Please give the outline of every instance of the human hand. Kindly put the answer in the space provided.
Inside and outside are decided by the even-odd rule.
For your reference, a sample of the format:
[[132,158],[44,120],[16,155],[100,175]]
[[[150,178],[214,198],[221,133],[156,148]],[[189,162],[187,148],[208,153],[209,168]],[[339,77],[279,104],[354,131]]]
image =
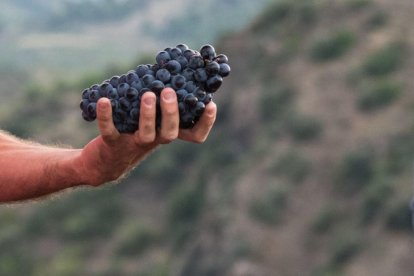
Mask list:
[[81,158],[85,176],[85,182],[90,185],[97,186],[107,182],[115,180],[133,168],[154,149],[161,144],[167,144],[178,138],[187,141],[197,143],[201,143],[205,141],[214,123],[216,116],[216,105],[212,102],[209,103],[200,119],[192,129],[179,129],[179,114],[176,93],[170,88],[165,88],[161,93],[160,99],[161,111],[162,115],[161,128],[157,131],[156,124],[156,95],[151,92],[147,92],[142,96],[140,109],[139,126],[139,130],[132,134],[120,133],[115,127],[112,118],[112,113],[110,101],[106,98],[101,98],[97,104],[97,118],[100,135],[85,146],[82,151]]

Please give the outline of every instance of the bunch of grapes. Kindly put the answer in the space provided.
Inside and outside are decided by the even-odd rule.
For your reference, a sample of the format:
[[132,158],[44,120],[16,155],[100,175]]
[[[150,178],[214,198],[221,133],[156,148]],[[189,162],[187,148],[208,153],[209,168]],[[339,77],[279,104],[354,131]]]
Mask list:
[[114,76],[100,84],[95,84],[83,91],[80,106],[84,120],[93,122],[96,118],[96,103],[102,96],[110,99],[113,112],[113,122],[120,133],[134,133],[139,127],[140,102],[142,96],[145,92],[152,91],[157,95],[157,114],[156,118],[157,128],[161,125],[160,93],[166,86],[174,89],[177,95],[180,118],[180,128],[188,129],[193,127],[202,115],[206,106],[212,99],[213,94],[222,86],[223,78],[231,74],[227,56],[223,54],[217,55],[213,46],[204,44],[199,51],[191,50],[186,44],[180,44],[173,48],[167,48],[157,54],[155,64],[138,65],[135,70],[131,70],[120,76]]

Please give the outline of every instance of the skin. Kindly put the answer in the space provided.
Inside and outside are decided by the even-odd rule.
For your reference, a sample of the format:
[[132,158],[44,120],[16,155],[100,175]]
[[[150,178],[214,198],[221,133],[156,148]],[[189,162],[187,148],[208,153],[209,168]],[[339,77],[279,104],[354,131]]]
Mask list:
[[105,183],[117,180],[137,165],[154,150],[164,144],[168,144],[177,139],[198,143],[203,143],[207,138],[216,118],[216,105],[212,101],[207,105],[205,111],[197,124],[191,129],[179,129],[179,114],[176,93],[170,88],[166,88],[161,93],[161,104],[162,120],[160,129],[156,131],[156,97],[154,93],[148,92],[143,95],[141,102],[139,128],[134,134],[122,134],[117,131],[113,123],[110,101],[104,97],[99,100],[97,106],[97,118],[100,135],[91,141],[83,149],[70,149],[49,147],[31,142],[22,140],[4,132],[0,132],[0,198],[0,203],[11,202],[37,198],[70,188],[81,186],[99,186]]

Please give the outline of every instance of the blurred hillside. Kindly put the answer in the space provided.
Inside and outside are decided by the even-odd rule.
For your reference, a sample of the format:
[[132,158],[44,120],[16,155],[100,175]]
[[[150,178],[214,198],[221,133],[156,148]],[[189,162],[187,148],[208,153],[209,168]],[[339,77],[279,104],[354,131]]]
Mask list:
[[[412,80],[414,64],[414,31],[411,27],[414,4],[407,0],[354,0],[320,1],[301,0],[297,1],[274,1],[244,29],[217,38],[216,51],[228,54],[233,71],[215,98],[219,108],[218,120],[207,142],[202,145],[175,142],[158,150],[120,183],[97,189],[64,193],[41,202],[29,202],[0,209],[0,275],[319,275],[412,275],[414,270],[411,219],[408,204],[413,192],[414,122],[414,84]],[[132,65],[119,64],[70,80],[57,78],[45,84],[36,82],[21,88],[24,92],[9,106],[1,109],[1,125],[16,134],[43,142],[81,146],[97,134],[96,126],[82,121],[77,107],[82,88],[128,70]],[[18,86],[27,77],[7,71]],[[149,60],[146,56],[136,62]]]

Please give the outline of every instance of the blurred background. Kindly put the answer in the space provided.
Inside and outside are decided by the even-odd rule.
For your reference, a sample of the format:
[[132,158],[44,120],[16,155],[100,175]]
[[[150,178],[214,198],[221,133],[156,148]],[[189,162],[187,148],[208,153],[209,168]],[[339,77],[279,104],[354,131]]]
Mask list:
[[83,189],[66,192],[42,200],[0,206],[0,275],[253,275],[414,275],[414,249],[409,202],[413,191],[414,143],[414,30],[413,26],[414,2],[407,0],[255,0],[204,1],[200,0],[151,1],[139,0],[1,0],[0,6],[0,127],[18,136],[47,144],[81,147],[98,134],[96,124],[83,122],[78,105],[83,89],[117,74],[122,74],[142,63],[154,63],[155,54],[162,49],[184,43],[195,49],[206,43],[213,44],[218,52],[228,55],[233,72],[215,97],[219,110],[217,122],[207,142],[197,145],[177,141],[158,150],[121,182],[96,189]]

